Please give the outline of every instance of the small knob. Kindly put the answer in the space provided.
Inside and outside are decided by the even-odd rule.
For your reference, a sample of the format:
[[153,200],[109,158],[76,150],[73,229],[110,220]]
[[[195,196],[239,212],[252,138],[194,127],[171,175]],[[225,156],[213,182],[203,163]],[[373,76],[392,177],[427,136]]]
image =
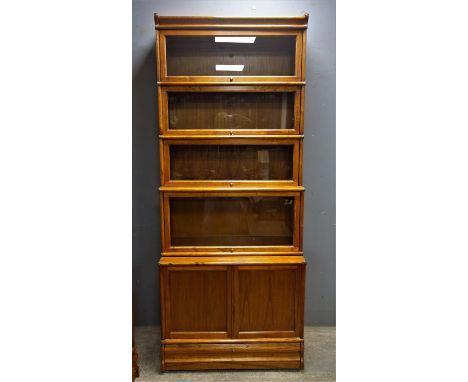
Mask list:
[[235,251],[234,250],[233,248],[230,248],[230,251],[231,253]]
[[232,187],[233,185],[232,181],[231,183],[230,181],[229,186]]
[[230,131],[229,134],[232,135],[233,135],[233,131]]
[[234,81],[233,80],[233,77],[230,77],[230,82]]

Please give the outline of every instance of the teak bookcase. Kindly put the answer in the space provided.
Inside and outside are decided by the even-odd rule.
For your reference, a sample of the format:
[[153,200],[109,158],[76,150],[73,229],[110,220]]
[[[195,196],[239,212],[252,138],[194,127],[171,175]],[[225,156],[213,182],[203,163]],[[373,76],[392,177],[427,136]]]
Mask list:
[[160,192],[162,255],[159,262],[161,301],[161,371],[173,370],[303,368],[304,358],[303,324],[306,263],[303,254],[303,218],[304,202],[302,182],[303,120],[304,102],[307,14],[300,17],[164,17],[155,14],[161,187]]

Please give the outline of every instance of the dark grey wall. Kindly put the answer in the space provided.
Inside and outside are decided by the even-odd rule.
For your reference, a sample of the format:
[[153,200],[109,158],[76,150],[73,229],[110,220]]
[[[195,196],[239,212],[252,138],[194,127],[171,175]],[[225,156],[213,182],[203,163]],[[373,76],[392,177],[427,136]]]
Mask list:
[[[159,163],[157,137],[157,105],[155,67],[155,40],[153,12],[164,15],[269,16],[301,15],[305,12],[310,13],[307,43],[307,84],[306,89],[304,167],[303,179],[305,188],[304,252],[308,263],[305,319],[306,325],[335,325],[335,118],[335,0],[300,1],[292,0],[245,1],[241,0],[206,0],[202,1],[188,0],[133,0],[133,300],[136,325],[150,325],[159,323],[159,282],[157,274],[157,262],[160,252],[159,198],[157,189],[159,185]],[[257,10],[251,9],[254,4]]]

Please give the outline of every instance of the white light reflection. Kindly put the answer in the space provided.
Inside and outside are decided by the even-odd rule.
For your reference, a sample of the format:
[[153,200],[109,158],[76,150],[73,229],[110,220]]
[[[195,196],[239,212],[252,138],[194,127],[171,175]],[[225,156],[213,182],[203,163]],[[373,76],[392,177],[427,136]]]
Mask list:
[[216,65],[216,71],[233,71],[240,72],[244,70],[244,66],[246,65]]
[[239,37],[223,36],[215,36],[215,42],[219,42],[236,43],[254,43],[256,38],[257,37],[243,37],[237,36]]

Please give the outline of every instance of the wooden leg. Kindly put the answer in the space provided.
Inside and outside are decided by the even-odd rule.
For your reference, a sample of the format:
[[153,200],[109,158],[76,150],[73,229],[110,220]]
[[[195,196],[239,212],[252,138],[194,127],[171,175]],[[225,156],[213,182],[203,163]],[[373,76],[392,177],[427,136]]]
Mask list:
[[137,363],[138,355],[135,347],[133,347],[132,350],[132,381],[135,381],[135,378],[139,377],[139,368]]
[[137,363],[138,357],[137,351],[135,346],[134,337],[133,324],[132,327],[132,382],[136,381],[135,380],[135,378],[139,377],[139,368]]

